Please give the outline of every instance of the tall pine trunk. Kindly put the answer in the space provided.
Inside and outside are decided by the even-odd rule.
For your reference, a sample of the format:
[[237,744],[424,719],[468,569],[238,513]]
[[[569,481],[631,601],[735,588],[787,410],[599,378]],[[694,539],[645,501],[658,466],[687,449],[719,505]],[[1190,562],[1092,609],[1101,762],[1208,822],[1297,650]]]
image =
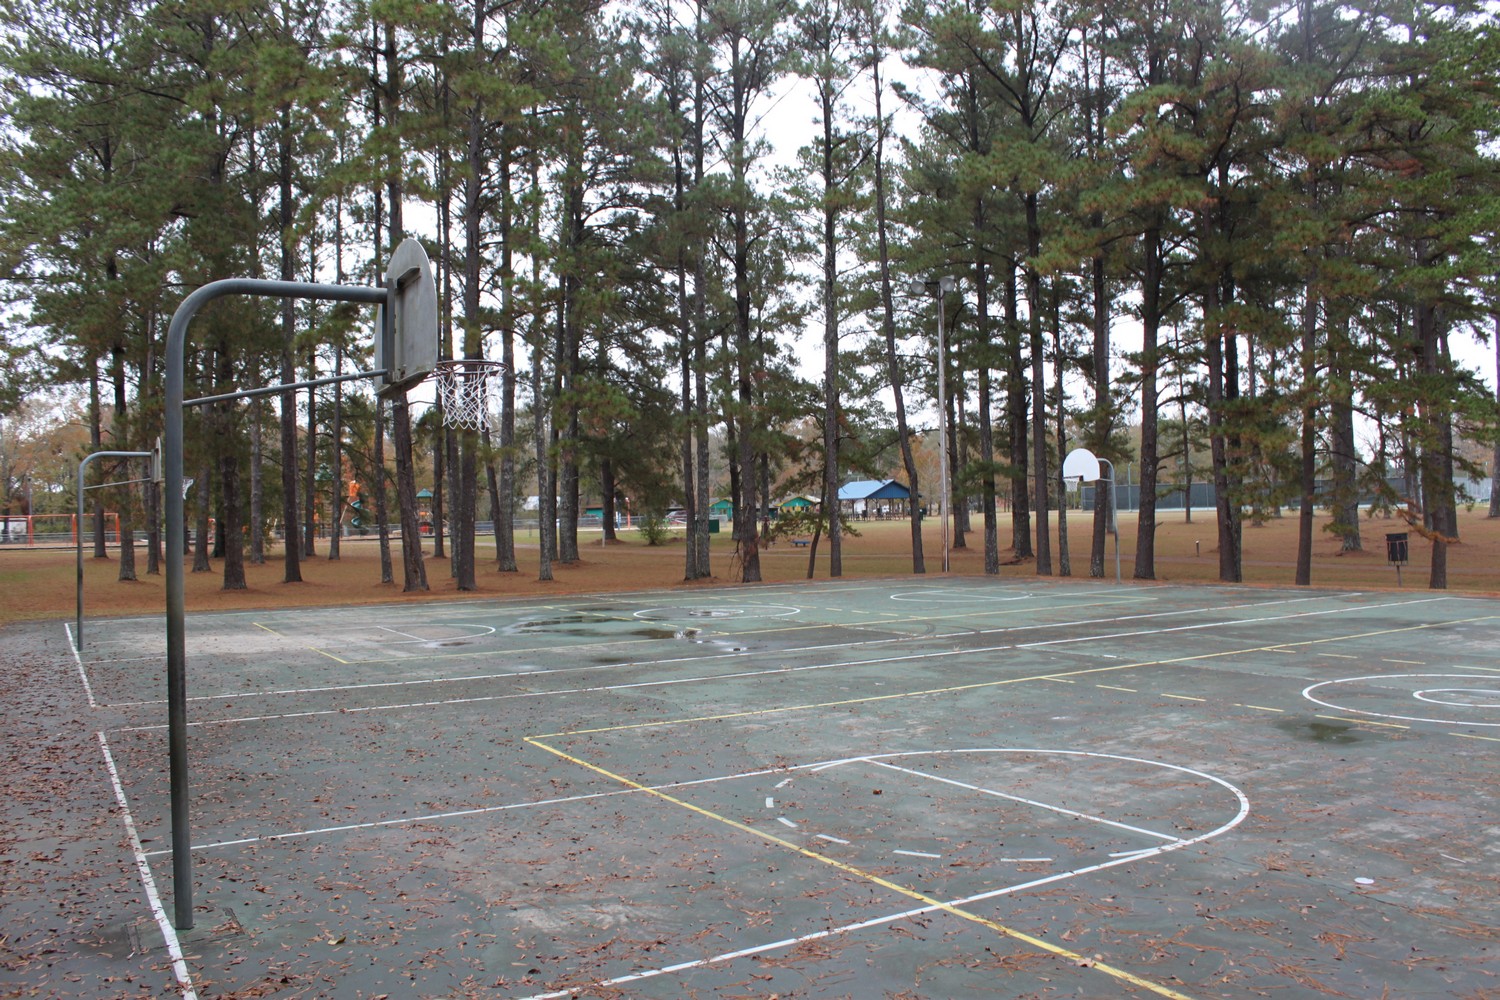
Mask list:
[[1143,238],[1144,271],[1142,285],[1142,322],[1143,338],[1140,367],[1141,386],[1140,393],[1142,421],[1141,432],[1137,545],[1134,572],[1135,579],[1154,579],[1154,551],[1159,453],[1158,440],[1158,376],[1160,327],[1162,319],[1161,301],[1164,276],[1164,250],[1161,230],[1154,222],[1146,228]]
[[880,291],[880,322],[885,349],[886,377],[892,390],[899,446],[911,499],[908,508],[914,574],[926,574],[921,527],[920,481],[913,451],[903,392],[906,375],[897,349],[888,239],[886,166],[884,155],[888,133],[887,122],[882,111],[883,87],[880,73],[883,57],[881,42],[883,27],[878,15],[878,5],[872,4],[866,10],[870,41],[868,53],[872,76],[876,133],[873,153],[875,190],[874,198]]

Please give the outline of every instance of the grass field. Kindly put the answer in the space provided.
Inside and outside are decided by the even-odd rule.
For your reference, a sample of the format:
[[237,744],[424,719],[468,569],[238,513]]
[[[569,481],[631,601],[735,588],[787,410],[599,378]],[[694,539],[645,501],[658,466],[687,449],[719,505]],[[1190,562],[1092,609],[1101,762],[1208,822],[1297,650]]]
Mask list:
[[[432,540],[424,540],[430,591],[424,595],[402,595],[399,584],[379,584],[378,548],[372,540],[345,540],[338,563],[327,560],[327,540],[320,540],[317,555],[303,562],[303,583],[285,585],[279,552],[262,566],[247,566],[248,590],[223,592],[221,568],[187,577],[188,610],[220,610],[377,603],[457,595],[446,561],[430,557]],[[579,563],[554,566],[554,581],[538,583],[535,536],[519,538],[520,572],[502,575],[493,568],[493,546],[480,539],[479,596],[516,596],[604,592],[683,585],[683,551],[680,534],[664,546],[647,546],[636,531],[626,531],[617,545],[601,547],[597,535],[583,536]],[[67,616],[76,605],[73,550],[0,549],[0,623]],[[1409,530],[1400,519],[1377,518],[1364,521],[1364,551],[1345,555],[1319,518],[1311,582],[1318,587],[1397,588],[1396,571],[1386,562],[1385,533]],[[1213,583],[1219,575],[1213,512],[1199,510],[1188,523],[1180,510],[1163,515],[1157,530],[1157,581],[1177,583]],[[1449,548],[1449,588],[1464,593],[1500,593],[1500,523],[1477,510],[1460,513],[1460,544]],[[114,560],[85,559],[86,615],[159,613],[164,607],[163,580],[144,575],[144,549],[137,549],[141,580],[120,584]],[[906,522],[861,522],[860,537],[844,540],[843,572],[850,579],[908,575],[912,571]],[[1290,586],[1294,578],[1297,518],[1291,515],[1244,528],[1244,583]],[[762,574],[765,582],[789,582],[807,577],[809,549],[782,543],[762,552]],[[1414,533],[1401,583],[1408,589],[1426,588],[1431,545]],[[975,530],[951,557],[953,575],[982,575],[983,536]],[[729,536],[716,534],[713,541],[713,579],[692,586],[738,582]],[[1074,511],[1070,520],[1073,577],[1087,577],[1087,519]],[[1122,573],[1127,581],[1133,573],[1136,520],[1128,512],[1120,516]],[[936,524],[929,523],[924,539],[929,576],[941,571],[941,539]],[[1034,562],[1014,563],[1012,551],[1002,548],[1002,578],[1034,578]],[[817,554],[815,577],[827,578],[826,540]],[[1106,580],[1114,579],[1113,539],[1106,556]],[[1002,516],[1001,545],[1009,542],[1009,520]]]

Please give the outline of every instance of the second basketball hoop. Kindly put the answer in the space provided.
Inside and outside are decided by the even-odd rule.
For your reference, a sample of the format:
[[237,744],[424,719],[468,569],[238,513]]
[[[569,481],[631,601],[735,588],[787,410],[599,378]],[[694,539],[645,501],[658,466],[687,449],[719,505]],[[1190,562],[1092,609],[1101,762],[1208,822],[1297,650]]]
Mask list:
[[453,359],[438,361],[434,369],[438,400],[442,409],[445,426],[476,431],[487,430],[490,426],[492,409],[491,400],[492,380],[507,369],[503,362],[485,359]]

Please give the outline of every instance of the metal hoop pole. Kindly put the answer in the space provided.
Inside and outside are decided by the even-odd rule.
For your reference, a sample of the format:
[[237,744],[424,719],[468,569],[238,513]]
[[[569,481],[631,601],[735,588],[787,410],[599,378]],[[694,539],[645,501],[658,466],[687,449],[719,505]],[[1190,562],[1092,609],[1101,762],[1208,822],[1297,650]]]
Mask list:
[[1121,582],[1120,555],[1120,537],[1117,519],[1116,486],[1115,481],[1115,470],[1112,462],[1107,459],[1099,458],[1100,464],[1109,466],[1109,476],[1100,480],[1109,483],[1110,506],[1108,514],[1108,526],[1114,537],[1115,547],[1116,580],[1117,584]]
[[166,565],[166,622],[172,875],[174,898],[174,927],[180,931],[193,928],[193,897],[186,701],[184,538],[183,455],[184,366],[188,326],[199,310],[214,299],[235,294],[270,297],[359,302],[385,306],[389,315],[391,291],[384,287],[345,286],[258,279],[224,279],[201,286],[185,298],[174,313],[169,326],[165,357],[165,397],[163,446]]

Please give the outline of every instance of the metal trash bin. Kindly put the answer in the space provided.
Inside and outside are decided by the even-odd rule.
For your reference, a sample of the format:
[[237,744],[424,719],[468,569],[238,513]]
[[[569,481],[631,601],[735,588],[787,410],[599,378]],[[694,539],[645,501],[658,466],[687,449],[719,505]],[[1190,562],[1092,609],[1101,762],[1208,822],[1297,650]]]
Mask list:
[[1399,565],[1406,564],[1409,560],[1409,535],[1405,532],[1385,534],[1388,562]]

